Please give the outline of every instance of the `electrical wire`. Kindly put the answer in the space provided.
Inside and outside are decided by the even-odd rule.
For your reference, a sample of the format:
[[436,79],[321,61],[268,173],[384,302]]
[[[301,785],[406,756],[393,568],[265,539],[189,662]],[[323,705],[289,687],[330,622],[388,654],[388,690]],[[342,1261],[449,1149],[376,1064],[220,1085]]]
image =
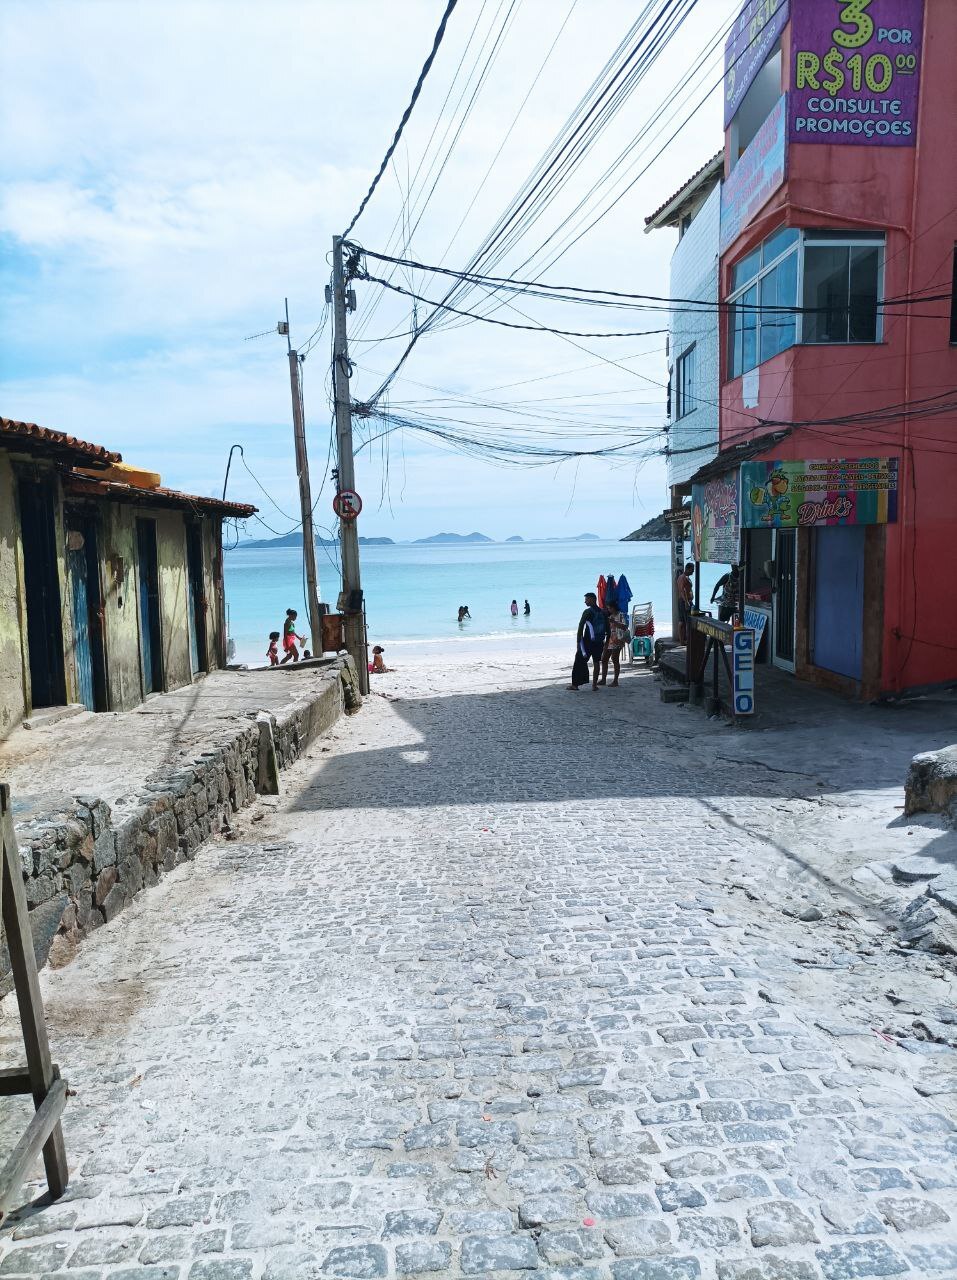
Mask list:
[[457,0],[447,0],[446,7],[434,37],[432,47],[419,74],[408,105],[401,118],[390,145],[366,194],[363,198],[356,213],[343,233],[343,237],[348,236],[358,221],[375,191],[390,161],[415,106],[443,39],[448,21],[457,4]]

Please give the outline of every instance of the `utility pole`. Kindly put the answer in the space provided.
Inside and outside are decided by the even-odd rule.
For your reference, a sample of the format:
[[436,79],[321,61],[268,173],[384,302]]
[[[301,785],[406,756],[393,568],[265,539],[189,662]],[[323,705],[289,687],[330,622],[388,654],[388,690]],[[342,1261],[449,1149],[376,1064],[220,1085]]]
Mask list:
[[[333,279],[332,290],[334,337],[333,346],[333,369],[338,465],[337,494],[355,490],[350,381],[346,320],[347,310],[354,308],[354,298],[348,297],[343,258],[342,236],[334,236],[333,241]],[[344,626],[346,649],[355,662],[360,690],[364,695],[369,692],[368,664],[364,607],[361,583],[357,518],[343,518],[339,519],[342,579],[342,592],[339,599],[339,607],[345,618]]]
[[315,540],[313,526],[311,489],[305,436],[299,355],[292,347],[289,332],[288,299],[285,299],[285,319],[292,400],[296,468],[299,483],[306,592],[309,617],[311,652],[321,655],[322,649],[318,583],[315,553]]

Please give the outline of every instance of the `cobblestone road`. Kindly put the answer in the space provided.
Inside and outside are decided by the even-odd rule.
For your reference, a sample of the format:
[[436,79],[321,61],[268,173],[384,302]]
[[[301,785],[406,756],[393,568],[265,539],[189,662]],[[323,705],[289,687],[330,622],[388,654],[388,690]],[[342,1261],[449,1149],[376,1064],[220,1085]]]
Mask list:
[[[842,1280],[870,1276],[957,1277],[957,1131],[944,1106],[955,1094],[917,1092],[905,1052],[839,1004],[833,973],[878,987],[890,958],[873,928],[814,973],[802,957],[832,954],[833,935],[814,936],[732,888],[738,868],[773,870],[768,849],[746,829],[760,824],[780,783],[757,767],[729,773],[711,744],[689,757],[645,675],[618,691],[572,695],[497,671],[484,687],[447,687],[374,699],[299,767],[284,802],[230,843],[211,844],[84,945],[72,966],[43,978],[54,1051],[74,1089],[65,1128],[74,1181],[63,1202],[23,1213],[3,1230],[0,1276],[68,1276],[76,1280],[229,1280],[443,1275],[612,1280]],[[3,1023],[4,1057],[16,1057],[9,1009]],[[906,996],[907,962],[900,958],[894,980]]]

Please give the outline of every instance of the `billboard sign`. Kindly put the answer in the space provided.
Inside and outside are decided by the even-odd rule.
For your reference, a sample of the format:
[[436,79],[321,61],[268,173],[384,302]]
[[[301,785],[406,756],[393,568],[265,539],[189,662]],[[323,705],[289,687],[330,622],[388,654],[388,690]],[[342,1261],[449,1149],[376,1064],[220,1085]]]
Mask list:
[[723,184],[721,190],[720,235],[720,251],[724,252],[784,181],[786,166],[786,98],[782,95]]
[[791,143],[814,142],[831,144],[915,146],[924,9],[924,0],[862,0],[842,4],[820,0],[806,0],[794,6],[791,24],[791,89],[788,106],[788,133]]
[[779,36],[788,18],[789,0],[747,0],[734,22],[725,46],[724,103],[724,129],[729,124]]
[[848,524],[864,525],[894,523],[897,517],[898,463],[897,458],[860,458],[850,459],[761,461],[741,463],[741,528],[788,528]]
[[739,560],[740,530],[739,514],[740,501],[738,472],[734,471],[699,484],[692,485],[692,539],[694,559],[699,562],[714,562],[724,564],[737,564]]

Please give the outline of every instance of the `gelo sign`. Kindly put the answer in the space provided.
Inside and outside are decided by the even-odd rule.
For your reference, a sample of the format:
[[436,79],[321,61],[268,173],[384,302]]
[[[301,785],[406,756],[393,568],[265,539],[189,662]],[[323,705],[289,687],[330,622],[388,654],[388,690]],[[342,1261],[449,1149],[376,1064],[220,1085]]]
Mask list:
[[924,0],[806,0],[793,6],[791,20],[791,91],[788,96],[789,141],[837,144],[915,146]]
[[735,716],[754,714],[754,704],[755,632],[748,628],[737,628],[733,631],[732,639],[733,711]]

